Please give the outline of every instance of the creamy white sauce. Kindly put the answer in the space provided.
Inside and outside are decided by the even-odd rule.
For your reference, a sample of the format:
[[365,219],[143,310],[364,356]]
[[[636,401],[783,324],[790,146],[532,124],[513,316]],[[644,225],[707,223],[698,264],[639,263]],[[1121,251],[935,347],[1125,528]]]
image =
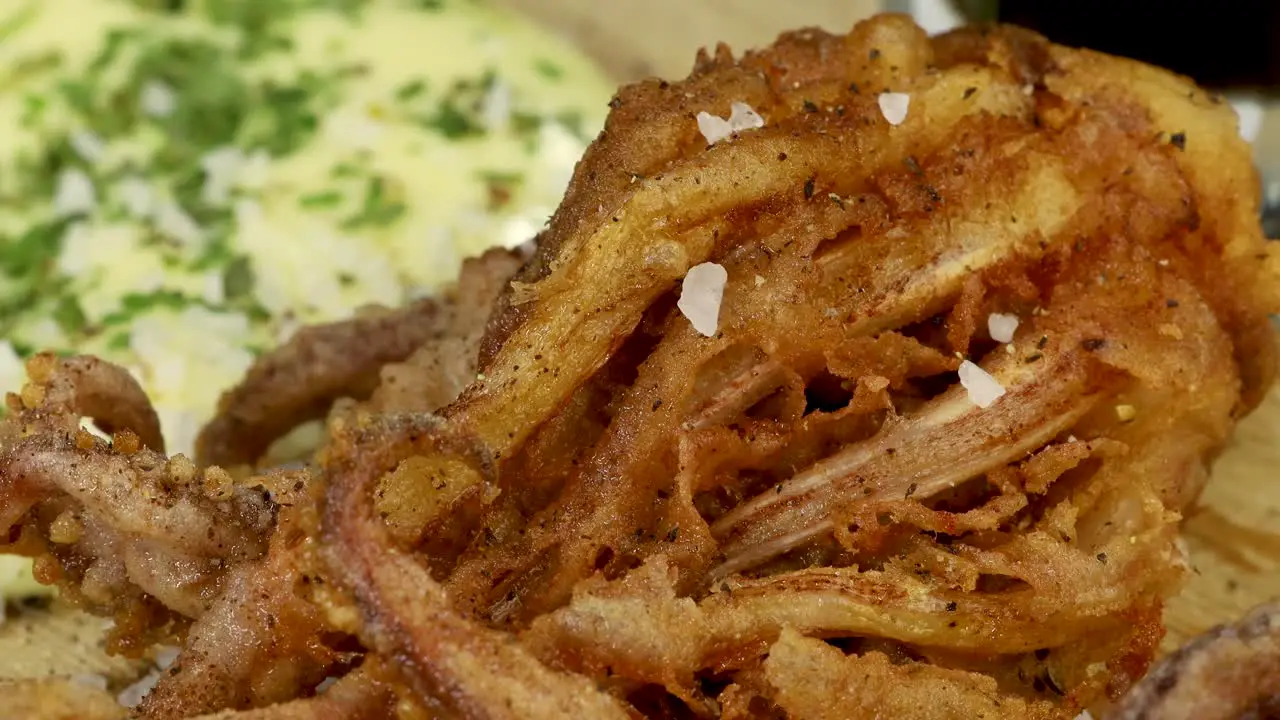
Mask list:
[[[205,11],[223,0],[194,0],[178,15],[141,9],[129,0],[33,0],[0,4],[0,194],[0,314],[9,318],[0,330],[0,391],[17,390],[22,380],[17,356],[48,347],[96,354],[129,367],[154,400],[171,450],[189,453],[196,431],[212,414],[220,393],[237,381],[256,355],[290,334],[299,324],[339,320],[366,303],[396,305],[452,282],[462,259],[495,244],[518,246],[536,233],[559,202],[575,163],[602,122],[613,87],[586,58],[539,28],[470,0],[370,0],[350,12],[311,8],[278,20],[292,48],[251,53],[264,39],[211,21]],[[169,64],[142,78],[134,67],[164,41],[183,43],[218,57],[186,85],[162,76]],[[239,88],[241,118],[233,137],[166,162],[182,144],[227,113],[201,111],[227,88]],[[80,83],[93,101],[121,111],[85,113],[67,84]],[[51,179],[32,170],[51,149],[66,147]],[[264,99],[268,84],[302,96],[301,103]],[[38,292],[32,289],[32,266],[48,268]],[[111,46],[116,54],[97,71],[90,67]],[[133,116],[121,129],[103,125],[104,119]],[[27,256],[15,254],[25,235]],[[279,149],[262,138],[284,138]]]

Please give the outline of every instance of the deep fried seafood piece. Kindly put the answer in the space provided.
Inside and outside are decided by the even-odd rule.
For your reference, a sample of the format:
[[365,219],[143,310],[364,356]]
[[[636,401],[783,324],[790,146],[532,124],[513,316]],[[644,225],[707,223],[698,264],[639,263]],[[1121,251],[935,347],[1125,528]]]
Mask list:
[[335,573],[357,598],[362,614],[361,638],[381,656],[402,659],[399,671],[424,707],[436,713],[468,718],[555,719],[573,717],[628,718],[620,703],[595,688],[587,678],[558,673],[546,667],[506,635],[473,623],[452,611],[440,585],[413,558],[393,548],[390,535],[374,514],[371,492],[377,479],[415,451],[422,452],[429,442],[449,443],[452,451],[467,454],[466,442],[438,436],[439,421],[422,415],[380,419],[371,427],[350,430],[351,436],[337,438],[327,458],[330,487],[325,507],[324,532],[327,560]]
[[[32,381],[11,402],[11,413],[2,423],[5,442],[0,461],[0,526],[13,541],[5,550],[36,557],[37,576],[44,582],[57,583],[69,598],[93,612],[114,617],[117,623],[111,640],[121,649],[138,649],[174,619],[199,617],[217,598],[227,569],[262,556],[275,519],[275,505],[267,488],[236,485],[218,467],[200,471],[181,455],[171,459],[143,445],[132,429],[136,425],[152,445],[162,447],[151,406],[122,369],[87,358],[56,359],[38,355],[27,364]],[[78,427],[81,416],[94,417],[102,426],[118,429],[110,445]]]
[[338,680],[329,688],[316,696],[251,710],[239,711],[225,711],[209,715],[200,716],[197,720],[380,720],[393,716],[396,698],[394,687],[378,677],[378,672],[369,672],[364,665]]
[[[1160,602],[1176,585],[1184,564],[1175,544],[1178,512],[1197,496],[1210,458],[1272,380],[1276,350],[1266,314],[1280,308],[1275,259],[1258,230],[1256,182],[1231,111],[1182,79],[1124,60],[1058,47],[1021,30],[965,31],[931,41],[901,16],[861,24],[847,38],[800,31],[738,61],[724,48],[681,83],[645,83],[620,92],[605,132],[581,163],[565,202],[489,328],[480,378],[444,411],[444,435],[472,437],[495,464],[493,478],[447,447],[431,448],[415,462],[451,493],[493,498],[463,555],[443,566],[454,605],[498,625],[523,628],[541,658],[618,683],[655,683],[693,707],[706,672],[752,672],[787,617],[808,634],[884,641],[902,653],[989,677],[1065,715],[1130,685],[1154,658]],[[720,264],[728,276],[715,334],[705,338],[672,308],[682,277],[703,261]],[[754,606],[734,629],[664,632],[644,611],[664,597],[684,609]],[[595,574],[624,583],[658,553],[676,570],[663,596],[574,594]],[[703,111],[724,117],[735,100],[754,107],[766,124],[708,146],[691,117]],[[984,320],[995,312],[1017,315],[1021,325],[1010,343],[992,338]],[[1052,681],[1013,672],[1040,651],[1052,652]],[[907,95],[909,111],[898,124],[881,109],[881,90]],[[605,427],[579,409],[604,389]],[[1004,394],[989,403],[956,381],[994,385]],[[572,463],[537,461],[552,441]],[[565,424],[581,426],[581,447],[563,443]],[[958,378],[945,358],[955,352],[970,361]],[[442,521],[432,512],[400,537]],[[743,598],[719,600],[722,581]]]
[[1231,720],[1238,718],[1270,718],[1280,716],[1280,603],[1273,602],[1254,609],[1237,623],[1218,627],[1195,639],[1162,660],[1104,717],[1108,720]]
[[[610,557],[622,563],[651,551],[645,537],[664,537],[675,522],[675,506],[663,517],[648,498],[666,493],[688,504],[670,485],[637,486],[643,479],[676,477],[675,448],[700,370],[735,341],[795,370],[804,384],[821,375],[826,354],[846,342],[896,329],[910,331],[959,300],[962,289],[977,281],[986,311],[1017,308],[1028,314],[1057,291],[1082,293],[1079,305],[1097,320],[1062,323],[1082,343],[1113,335],[1102,303],[1092,305],[1083,263],[1115,246],[1116,268],[1100,262],[1094,269],[1121,282],[1145,317],[1186,338],[1206,323],[1201,313],[1186,317],[1134,278],[1174,277],[1186,265],[1240,264],[1234,251],[1224,259],[1212,247],[1262,247],[1256,225],[1256,199],[1245,193],[1224,198],[1204,181],[1229,156],[1238,175],[1249,175],[1247,152],[1234,133],[1229,110],[1185,101],[1194,88],[1108,85],[1103,102],[1056,107],[1054,98],[1077,93],[1075,73],[1062,74],[1044,59],[1050,46],[1012,31],[987,37],[982,64],[957,64],[937,73],[921,72],[936,59],[914,29],[884,18],[842,40],[809,33],[787,37],[772,52],[733,64],[723,59],[679,87],[644,87],[643,103],[622,97],[601,147],[624,144],[660,125],[682,123],[683,143],[654,146],[672,155],[665,171],[618,194],[592,198],[614,202],[607,223],[576,225],[544,280],[521,290],[523,323],[515,327],[481,379],[450,412],[452,422],[472,429],[500,457],[516,455],[529,434],[564,404],[690,265],[720,259],[729,275],[717,338],[699,338],[679,317],[668,319],[663,341],[640,367],[638,378],[590,460],[566,481],[566,492],[531,533],[465,556],[449,585],[460,599],[480,594],[493,616],[532,615],[564,602],[571,587]],[[1080,389],[1098,379],[1052,362],[1029,348],[1018,361],[996,361],[1035,381],[1025,397],[1014,382],[1006,407],[1037,423],[1016,431],[1034,449],[1074,423],[1089,405]],[[766,127],[704,151],[687,116],[699,89],[727,81],[768,118]],[[1224,151],[1212,161],[1150,140],[1157,129],[1139,107],[1180,102],[1208,145]],[[1213,306],[1206,324],[1217,337],[1250,338],[1275,290],[1258,278],[1255,264],[1239,269],[1248,322]],[[1192,365],[1205,375],[1205,412],[1214,424],[1202,451],[1226,436],[1219,389],[1236,405],[1237,371],[1214,358]],[[690,586],[738,516],[722,522],[709,540],[693,515],[678,534]],[[890,74],[880,81],[910,92],[912,112],[898,129],[885,124],[873,99],[848,89],[876,79],[875,71]],[[953,446],[963,461],[948,463],[970,477],[1006,462],[995,443]],[[816,490],[831,506],[799,505],[787,512],[830,523],[830,510],[862,475],[845,462],[839,485]],[[1196,212],[1237,218],[1238,234],[1195,240],[1209,231]],[[828,68],[855,68],[837,80],[807,78],[799,68],[820,58]],[[1177,385],[1174,363],[1155,363],[1164,373],[1145,389],[1155,399]],[[1125,78],[1122,61],[1097,58],[1078,81],[1094,86],[1095,69]],[[893,47],[893,57],[857,71],[867,48]],[[1182,482],[1200,474],[1177,472],[1160,492],[1182,497]],[[775,480],[756,483],[757,508],[777,494]],[[1176,291],[1201,309],[1201,287],[1181,282]],[[972,415],[976,442],[985,416],[1011,422],[1007,411]],[[580,176],[617,174],[617,167],[583,164]],[[1021,273],[1031,297],[1001,289]],[[586,281],[601,276],[630,278],[622,287]],[[1024,92],[1023,63],[1033,63],[1032,94]],[[1171,334],[1142,345],[1157,357]],[[1058,423],[1041,416],[1054,406],[1065,411]],[[876,463],[905,468],[916,457]],[[1036,95],[1035,81],[1062,87]],[[796,485],[781,485],[789,509]],[[1240,365],[1255,363],[1228,344]],[[760,557],[795,548],[782,542]],[[1213,204],[1193,205],[1202,190]],[[916,405],[899,392],[898,406]]]
[[459,386],[473,379],[471,356],[494,300],[519,265],[520,252],[493,249],[480,258],[466,262],[458,286],[443,298],[427,298],[398,310],[372,309],[346,321],[303,328],[282,346],[258,359],[238,386],[223,394],[217,416],[199,433],[196,451],[198,464],[231,467],[254,464],[272,442],[300,424],[325,416],[335,400],[345,397],[364,399],[377,387],[383,367],[406,360],[422,348],[420,357],[409,360],[409,367],[445,371],[439,380],[425,379],[400,389],[408,375],[402,370],[390,370],[380,394],[379,404],[404,406],[418,402],[417,395],[424,395],[428,404],[440,397],[453,398]]
[[186,717],[227,709],[259,708],[291,700],[315,687],[328,675],[339,674],[350,657],[326,643],[342,635],[329,632],[322,606],[312,594],[314,540],[309,538],[302,518],[313,513],[315,500],[306,493],[311,489],[301,479],[278,499],[284,504],[266,556],[255,562],[239,564],[223,581],[220,595],[189,629],[180,654],[138,708],[139,717],[156,719]]
[[60,359],[51,353],[39,353],[25,363],[29,381],[20,394],[8,401],[10,411],[23,414],[21,422],[7,421],[0,427],[0,448],[13,443],[20,438],[34,433],[58,431],[69,436],[78,432],[82,417],[92,418],[99,429],[108,434],[118,431],[130,431],[148,448],[158,453],[164,453],[164,443],[157,414],[137,381],[123,369],[94,357],[78,356]]
[[[193,625],[185,655],[145,709],[154,716],[305,698],[321,674],[340,675],[357,662],[340,651],[354,634],[377,678],[349,675],[343,691],[389,703],[370,683],[392,675],[404,709],[457,717],[819,717],[927,710],[959,716],[1064,718],[1123,693],[1152,663],[1161,632],[1161,604],[1185,571],[1176,540],[1179,512],[1197,496],[1210,459],[1271,380],[1276,350],[1266,314],[1280,309],[1275,253],[1262,242],[1249,152],[1235,131],[1233,113],[1181,79],[1126,61],[1057,47],[1023,30],[966,31],[931,40],[903,16],[860,23],[848,37],[802,30],[739,60],[722,47],[682,83],[646,82],[620,92],[606,130],[579,165],[565,201],[488,327],[475,382],[436,414],[471,368],[475,323],[453,326],[404,368],[389,369],[372,401],[331,413],[329,442],[319,455],[321,504],[298,497],[299,525],[284,512],[267,555],[225,573],[222,594]],[[273,436],[325,407],[387,361],[361,347],[362,361],[302,370],[309,387],[273,397],[263,369],[227,400],[228,414],[207,434],[211,455],[250,463]],[[681,312],[689,269],[709,261],[728,275],[713,334],[702,335]],[[733,101],[752,105],[765,125],[706,145],[696,114],[727,115]],[[265,364],[283,372],[316,353],[297,346]],[[997,311],[1020,319],[1011,339],[985,321]],[[6,446],[55,440],[10,429]],[[276,708],[323,713],[323,697]],[[905,119],[884,109],[908,101]]]
[[433,411],[453,401],[475,378],[478,366],[479,348],[491,310],[496,300],[509,286],[511,278],[525,256],[525,251],[491,250],[479,258],[466,260],[461,269],[458,283],[447,300],[449,312],[453,315],[447,330],[432,337],[402,363],[391,363],[382,368],[379,384],[368,403],[370,411],[387,413]]
[[1052,718],[1058,716],[1047,702],[1031,703],[1001,692],[992,678],[912,662],[896,664],[879,651],[847,656],[838,649],[786,629],[769,650],[769,656],[764,662],[764,675],[771,688],[771,698],[789,717],[798,720],[836,720],[850,718],[892,717],[907,720],[965,720],[978,717]]

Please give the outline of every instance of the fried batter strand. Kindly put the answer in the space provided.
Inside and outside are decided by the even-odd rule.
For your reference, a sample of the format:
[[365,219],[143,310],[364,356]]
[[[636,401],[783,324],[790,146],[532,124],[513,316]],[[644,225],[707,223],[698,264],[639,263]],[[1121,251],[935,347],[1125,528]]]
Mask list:
[[[140,709],[151,718],[240,710],[255,718],[402,716],[574,718],[1072,717],[1120,699],[1156,659],[1163,605],[1187,570],[1176,532],[1235,422],[1259,401],[1275,375],[1276,343],[1267,315],[1280,310],[1280,256],[1263,242],[1251,159],[1228,106],[1181,78],[1126,60],[1056,46],[1019,28],[968,29],[931,39],[903,16],[880,16],[843,35],[801,30],[737,59],[725,46],[701,55],[689,79],[624,87],[528,263],[500,251],[468,264],[452,296],[308,331],[256,365],[200,438],[201,461],[248,466],[297,423],[328,414],[327,441],[308,470],[235,480],[224,470],[161,457],[153,413],[128,383],[80,359],[24,392],[0,431],[0,488],[15,544],[84,593],[107,587],[92,609],[162,608],[119,633],[136,638],[179,617],[191,623],[179,661]],[[1131,716],[1179,712],[1202,679],[1227,695],[1221,707],[1261,707],[1251,684],[1214,681],[1227,660],[1251,653],[1235,679],[1270,670],[1262,612],[1242,630],[1224,631],[1174,659],[1118,706]],[[704,336],[684,314],[687,272],[709,262],[728,275],[712,333]],[[700,133],[697,114],[729,115],[733,103],[748,104],[765,124],[718,139]],[[112,446],[76,433],[83,414],[118,432]],[[1018,318],[1011,338],[989,326],[992,313]],[[885,114],[884,92],[906,108],[905,118]]]
[[[424,417],[407,416],[382,422],[348,441],[338,437],[330,455],[330,492],[324,524],[330,562],[341,581],[348,585],[363,608],[363,640],[381,655],[404,659],[399,671],[418,693],[429,711],[467,717],[526,719],[531,720],[576,717],[627,718],[620,702],[595,689],[588,679],[554,672],[544,666],[509,637],[473,623],[451,611],[442,589],[411,556],[391,550],[390,535],[374,516],[371,493],[375,480],[423,443],[437,442],[454,444],[436,433],[438,424]],[[369,432],[380,447],[369,447]]]

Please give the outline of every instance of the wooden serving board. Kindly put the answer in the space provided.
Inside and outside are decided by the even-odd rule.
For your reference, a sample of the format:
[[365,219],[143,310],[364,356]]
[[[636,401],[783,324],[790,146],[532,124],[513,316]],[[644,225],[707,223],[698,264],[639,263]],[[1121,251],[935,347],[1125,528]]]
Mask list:
[[[1280,393],[1277,389],[1260,409],[1240,425],[1230,447],[1215,465],[1213,477],[1197,508],[1189,513],[1184,532],[1195,570],[1183,592],[1168,605],[1166,649],[1221,622],[1237,617],[1249,606],[1280,596]],[[881,8],[881,0],[803,0],[791,3],[758,0],[574,0],[499,0],[565,35],[593,56],[620,82],[652,75],[677,79],[688,74],[697,48],[725,41],[737,52],[769,43],[783,30],[813,25],[839,33]],[[1280,117],[1270,117],[1263,127],[1268,142],[1280,142]]]

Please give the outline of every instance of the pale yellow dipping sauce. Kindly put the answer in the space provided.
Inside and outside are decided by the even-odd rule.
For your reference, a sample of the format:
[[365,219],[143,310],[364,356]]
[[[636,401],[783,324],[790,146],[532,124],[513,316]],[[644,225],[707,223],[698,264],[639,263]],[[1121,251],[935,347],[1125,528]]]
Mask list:
[[[470,0],[6,0],[0,8],[0,277],[0,390],[17,390],[23,381],[22,357],[43,348],[92,353],[127,366],[154,399],[171,452],[189,452],[198,429],[211,415],[220,392],[238,380],[257,354],[287,338],[300,324],[341,319],[365,303],[396,305],[451,281],[462,258],[493,245],[515,246],[532,238],[556,206],[579,156],[601,125],[613,87],[588,60],[549,32]],[[24,563],[0,557],[0,592],[30,592]]]

